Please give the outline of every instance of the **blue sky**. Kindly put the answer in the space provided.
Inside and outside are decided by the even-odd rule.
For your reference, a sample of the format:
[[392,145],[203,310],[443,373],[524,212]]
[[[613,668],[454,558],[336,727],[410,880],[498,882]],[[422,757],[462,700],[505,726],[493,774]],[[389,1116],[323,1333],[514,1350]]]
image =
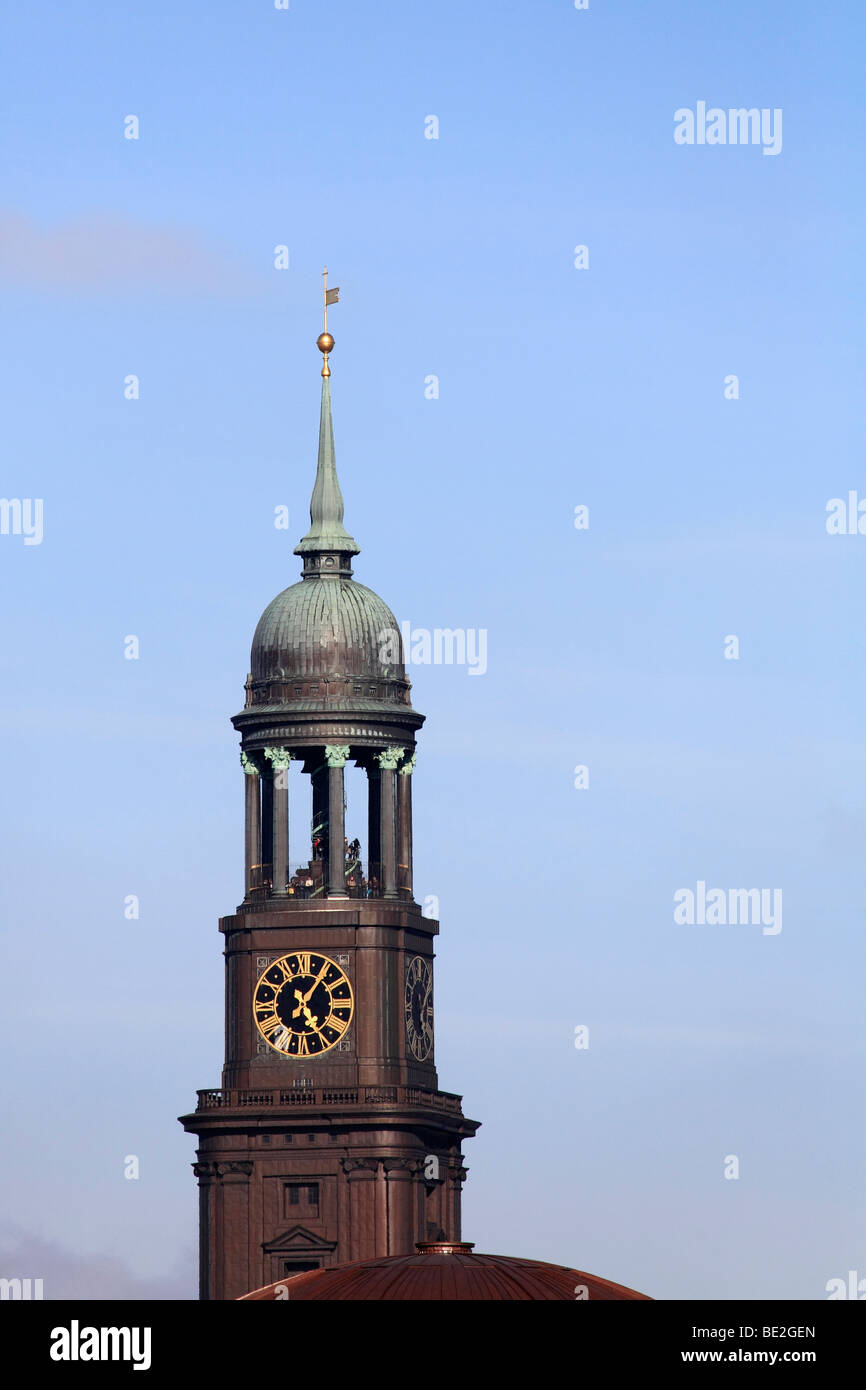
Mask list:
[[[50,2],[5,16],[0,279],[8,351],[2,376],[3,496],[44,499],[43,543],[2,534],[3,972],[5,1275],[45,1276],[47,1293],[195,1296],[196,1200],[192,1141],[175,1121],[220,1074],[223,1044],[221,941],[215,925],[242,894],[242,789],[234,730],[257,616],[300,569],[291,549],[306,529],[318,414],[321,265],[343,292],[331,318],[336,449],[349,529],[363,547],[354,572],[413,627],[486,629],[489,668],[412,667],[414,704],[425,713],[415,788],[417,894],[438,896],[437,1057],[440,1080],[484,1126],[466,1148],[465,1235],[477,1248],[568,1263],[661,1297],[822,1299],[828,1279],[866,1270],[856,1078],[862,1073],[864,688],[863,537],[827,534],[826,502],[866,486],[862,463],[863,9],[854,3],[666,4],[507,0],[467,5],[210,3],[72,6]],[[674,111],[698,104],[783,110],[783,150],[674,144]],[[697,884],[783,889],[784,929],[675,924],[673,894]],[[140,1156],[141,1179],[124,1181],[124,1155]],[[125,895],[140,896],[140,920],[124,920]],[[140,660],[124,660],[125,635],[140,637]],[[589,789],[574,789],[576,764],[590,767]],[[577,1024],[590,1027],[589,1049],[572,1046]],[[274,269],[274,246],[286,244],[290,269]],[[574,269],[574,246],[589,247],[589,269]],[[127,375],[139,376],[140,399],[123,398]],[[272,525],[278,505],[292,514],[288,533]],[[590,507],[589,530],[572,525],[577,505]]]

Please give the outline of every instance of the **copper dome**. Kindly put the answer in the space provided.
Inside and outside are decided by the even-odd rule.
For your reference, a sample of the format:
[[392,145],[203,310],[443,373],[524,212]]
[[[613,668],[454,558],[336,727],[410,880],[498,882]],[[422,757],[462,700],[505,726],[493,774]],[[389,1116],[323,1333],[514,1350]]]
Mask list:
[[387,1257],[341,1264],[292,1276],[243,1296],[242,1301],[601,1301],[648,1300],[650,1296],[575,1269],[523,1258],[473,1253],[470,1244],[441,1242],[421,1245],[416,1255]]

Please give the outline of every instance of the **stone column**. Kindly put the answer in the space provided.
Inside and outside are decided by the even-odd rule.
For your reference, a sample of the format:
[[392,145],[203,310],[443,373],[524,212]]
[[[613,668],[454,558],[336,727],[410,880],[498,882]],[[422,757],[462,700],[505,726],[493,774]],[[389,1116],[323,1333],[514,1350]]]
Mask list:
[[270,890],[273,878],[273,818],[274,799],[273,774],[266,762],[262,770],[261,785],[261,828],[260,832],[261,856],[260,876],[262,885]]
[[448,1223],[446,1239],[459,1241],[461,1237],[461,1210],[462,1188],[467,1176],[467,1171],[459,1158],[449,1163],[447,1173],[447,1215]]
[[368,1158],[356,1159],[341,1158],[341,1166],[350,1186],[350,1223],[348,1231],[348,1251],[344,1253],[342,1240],[339,1257],[341,1262],[374,1258],[379,1254],[376,1243],[376,1188],[377,1160]]
[[260,877],[261,853],[261,811],[260,802],[261,794],[260,769],[257,762],[245,752],[241,751],[241,762],[245,777],[245,896],[249,896],[252,889],[258,885],[255,880]]
[[344,849],[345,829],[344,769],[349,753],[349,745],[326,745],[324,750],[328,771],[328,821],[329,825],[327,879],[327,897],[347,897],[345,874],[345,854]]
[[234,1300],[250,1290],[249,1250],[249,1209],[250,1179],[254,1165],[247,1161],[218,1162],[222,1214],[220,1252],[221,1256],[222,1288],[215,1296],[222,1301]]
[[269,747],[264,750],[265,756],[271,763],[273,783],[272,840],[271,860],[273,867],[272,879],[273,883],[272,892],[283,897],[287,893],[288,871],[288,781],[289,765],[293,755],[288,749],[281,747]]
[[375,756],[380,770],[380,821],[381,889],[383,897],[393,899],[398,897],[396,871],[396,826],[395,789],[396,769],[406,751],[401,748],[387,748]]
[[383,1163],[387,1184],[388,1222],[388,1255],[412,1255],[416,1254],[414,1231],[415,1227],[414,1212],[416,1160],[401,1158],[385,1158]]
[[323,764],[311,772],[312,798],[312,836],[320,835],[324,841],[324,849],[319,856],[324,859],[322,867],[323,880],[326,874],[326,857],[329,840],[328,833],[329,807],[329,775],[327,766]]
[[413,896],[412,798],[412,784],[411,777],[416,761],[416,752],[409,758],[404,760],[398,770],[397,783],[397,884],[400,895],[411,900]]
[[199,1300],[209,1301],[218,1297],[215,1288],[215,1254],[216,1246],[214,1226],[215,1217],[214,1208],[214,1196],[218,1173],[216,1162],[198,1162],[193,1165],[194,1173],[199,1182],[199,1207],[200,1229],[199,1254]]
[[[367,874],[371,893],[380,894],[382,877],[380,832],[381,814],[381,780],[379,767],[375,763],[367,766],[368,790],[368,855]],[[375,878],[377,885],[374,891],[373,884]]]

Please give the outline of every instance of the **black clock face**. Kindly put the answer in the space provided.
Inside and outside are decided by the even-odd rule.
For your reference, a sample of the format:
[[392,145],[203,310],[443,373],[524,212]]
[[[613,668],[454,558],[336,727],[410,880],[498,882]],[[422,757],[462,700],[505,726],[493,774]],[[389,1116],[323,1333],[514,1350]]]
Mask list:
[[433,1018],[432,971],[428,960],[416,956],[410,962],[407,969],[405,991],[405,1013],[407,1036],[410,1051],[415,1060],[424,1061],[430,1055],[433,1045]]
[[272,1049],[287,1056],[304,1057],[320,1055],[336,1045],[347,1030],[353,1014],[353,998],[350,984],[344,972],[331,958],[318,953],[298,952],[281,958],[270,965],[257,981],[254,997],[254,1017],[258,1031]]

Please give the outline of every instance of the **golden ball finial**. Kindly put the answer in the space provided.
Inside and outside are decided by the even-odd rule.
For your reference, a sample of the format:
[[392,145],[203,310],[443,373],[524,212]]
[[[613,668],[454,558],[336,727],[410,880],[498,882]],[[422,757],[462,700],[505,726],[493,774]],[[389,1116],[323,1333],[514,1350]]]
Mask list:
[[322,353],[328,353],[333,350],[334,344],[334,338],[329,332],[325,331],[319,335],[317,342],[317,346]]

